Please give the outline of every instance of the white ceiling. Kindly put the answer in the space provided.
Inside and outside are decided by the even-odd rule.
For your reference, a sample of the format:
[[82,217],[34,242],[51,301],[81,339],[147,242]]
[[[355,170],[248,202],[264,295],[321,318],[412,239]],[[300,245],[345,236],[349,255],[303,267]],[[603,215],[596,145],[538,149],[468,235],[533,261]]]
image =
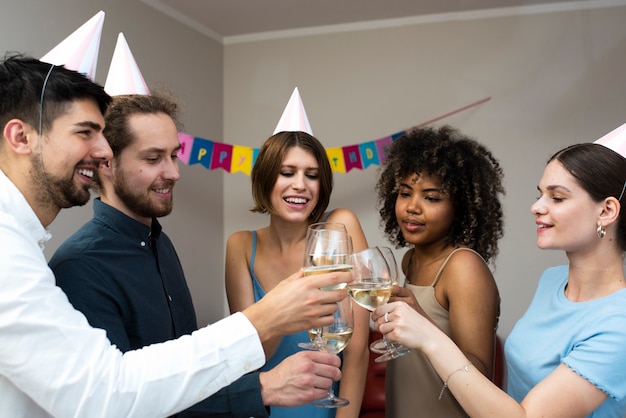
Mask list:
[[582,5],[588,5],[606,2],[606,0],[590,0],[573,2],[565,0],[140,0],[143,2],[220,42],[233,38],[263,34],[280,31],[289,31],[307,28],[317,28],[337,25],[372,24],[381,20],[414,18],[420,16],[470,12],[491,13],[505,9],[517,8],[523,11],[532,8],[578,8]]

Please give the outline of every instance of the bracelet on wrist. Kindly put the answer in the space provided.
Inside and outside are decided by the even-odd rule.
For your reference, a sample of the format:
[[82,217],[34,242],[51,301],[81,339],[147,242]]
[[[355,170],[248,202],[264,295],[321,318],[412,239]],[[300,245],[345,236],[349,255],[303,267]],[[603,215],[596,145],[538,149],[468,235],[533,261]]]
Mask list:
[[473,362],[469,361],[465,365],[457,369],[450,373],[444,382],[439,395],[438,400],[441,400],[443,394],[448,387],[448,383],[451,377],[456,373],[461,371],[468,372],[470,371],[469,366],[473,364],[471,363]]

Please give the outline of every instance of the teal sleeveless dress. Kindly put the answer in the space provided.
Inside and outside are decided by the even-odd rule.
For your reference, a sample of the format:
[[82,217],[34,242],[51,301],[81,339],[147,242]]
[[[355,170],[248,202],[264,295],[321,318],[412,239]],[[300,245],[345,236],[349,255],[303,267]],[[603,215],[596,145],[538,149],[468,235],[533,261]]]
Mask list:
[[[276,351],[273,355],[260,370],[265,371],[272,369],[287,357],[295,353],[304,350],[298,346],[298,342],[310,342],[307,331],[303,331],[294,334],[286,335],[283,337]],[[307,404],[299,407],[271,407],[270,418],[334,418],[336,410],[317,407],[311,404]],[[249,266],[249,271],[252,278],[254,295],[255,302],[261,299],[266,293],[257,279],[253,271],[257,240],[257,235],[256,231],[252,231],[253,238],[251,256]],[[335,381],[335,393],[338,394],[338,383]]]

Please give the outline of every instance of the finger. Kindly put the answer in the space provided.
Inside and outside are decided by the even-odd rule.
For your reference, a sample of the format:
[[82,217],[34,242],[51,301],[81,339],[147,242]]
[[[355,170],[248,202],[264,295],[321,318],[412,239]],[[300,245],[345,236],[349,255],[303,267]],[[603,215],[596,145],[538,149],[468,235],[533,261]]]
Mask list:
[[341,359],[336,355],[328,353],[322,352],[312,351],[308,351],[310,359],[317,364],[329,366],[337,368],[341,367]]
[[347,272],[333,272],[331,273],[322,274],[311,276],[307,276],[306,278],[312,286],[319,288],[325,288],[330,290],[343,287],[348,283],[352,281],[352,277],[351,273]]

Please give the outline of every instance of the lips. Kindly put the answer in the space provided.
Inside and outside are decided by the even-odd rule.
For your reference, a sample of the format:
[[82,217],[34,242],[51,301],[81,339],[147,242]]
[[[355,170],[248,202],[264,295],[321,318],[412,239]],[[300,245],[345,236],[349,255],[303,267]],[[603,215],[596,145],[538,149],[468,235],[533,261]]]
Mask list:
[[291,204],[302,205],[306,204],[309,200],[305,198],[299,197],[287,197],[283,199],[286,202]]
[[413,232],[418,230],[424,227],[425,225],[424,223],[415,221],[413,220],[404,220],[403,223],[407,231]]
[[553,227],[553,225],[544,223],[542,222],[536,222],[538,232],[543,231],[544,231]]

